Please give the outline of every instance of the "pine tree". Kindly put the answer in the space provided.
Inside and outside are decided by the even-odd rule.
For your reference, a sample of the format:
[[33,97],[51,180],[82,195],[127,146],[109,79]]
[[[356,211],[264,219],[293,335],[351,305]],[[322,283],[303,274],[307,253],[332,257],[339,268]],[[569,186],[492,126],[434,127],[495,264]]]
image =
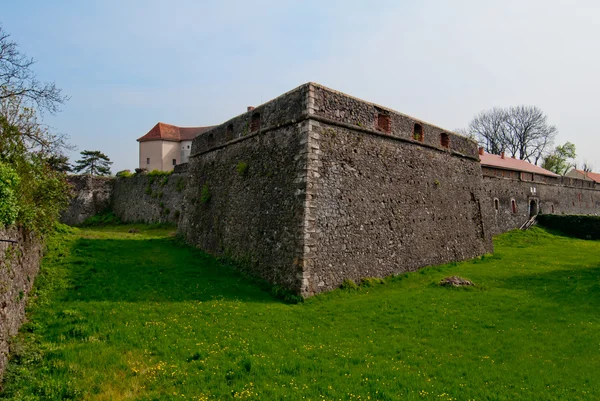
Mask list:
[[76,161],[76,165],[72,168],[76,172],[86,174],[103,176],[107,176],[111,174],[110,170],[110,166],[112,163],[106,155],[99,151],[93,151],[85,150],[81,152],[82,159]]

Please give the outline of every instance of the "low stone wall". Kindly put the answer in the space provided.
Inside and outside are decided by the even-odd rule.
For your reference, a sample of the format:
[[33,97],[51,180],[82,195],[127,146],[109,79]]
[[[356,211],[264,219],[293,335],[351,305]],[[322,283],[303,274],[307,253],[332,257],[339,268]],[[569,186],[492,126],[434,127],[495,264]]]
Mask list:
[[112,210],[123,222],[132,223],[138,222],[149,223],[177,223],[181,212],[184,191],[186,184],[185,176],[181,174],[172,174],[163,176],[141,175],[117,178],[114,180],[110,206]]
[[25,319],[25,308],[28,296],[39,270],[42,253],[41,242],[32,234],[22,229],[10,228],[12,229],[0,229],[0,377],[4,372],[8,362],[9,339],[17,333],[19,328]]
[[130,177],[118,177],[70,176],[68,180],[71,184],[74,197],[69,206],[62,214],[60,222],[70,225],[79,225],[89,218],[99,213],[111,209],[123,222],[130,223],[142,222],[147,223],[177,223],[179,218],[183,200],[183,191],[186,185],[185,173],[187,169],[183,168],[181,173],[175,173],[168,175],[151,175],[143,174]]
[[107,177],[101,177],[86,175],[74,175],[68,177],[68,181],[71,185],[73,198],[68,208],[62,214],[60,220],[62,223],[74,226],[83,223],[86,219],[99,213],[109,208],[113,182],[113,178]]

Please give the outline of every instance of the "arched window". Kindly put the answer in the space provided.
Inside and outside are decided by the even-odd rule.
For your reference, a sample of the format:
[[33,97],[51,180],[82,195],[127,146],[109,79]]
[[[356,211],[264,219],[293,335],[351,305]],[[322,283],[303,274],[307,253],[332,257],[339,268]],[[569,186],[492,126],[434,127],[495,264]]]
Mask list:
[[423,128],[421,124],[415,123],[414,126],[413,135],[413,139],[423,142],[424,139]]
[[511,199],[511,203],[512,213],[515,214],[517,213],[517,205],[515,200],[513,199]]
[[226,130],[226,141],[230,141],[234,138],[233,125],[234,124],[228,124]]
[[256,113],[251,116],[250,130],[251,132],[255,132],[259,130],[261,124],[260,113]]
[[450,138],[449,134],[445,133],[441,133],[440,136],[440,140],[441,146],[445,148],[449,148],[450,144]]
[[499,210],[499,199],[495,198],[494,201],[494,208],[497,213]]

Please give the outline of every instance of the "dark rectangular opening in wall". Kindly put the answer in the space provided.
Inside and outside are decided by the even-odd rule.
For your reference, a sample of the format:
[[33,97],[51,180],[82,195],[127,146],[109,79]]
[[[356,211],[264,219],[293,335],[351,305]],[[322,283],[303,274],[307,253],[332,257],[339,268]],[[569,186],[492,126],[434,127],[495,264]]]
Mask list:
[[494,199],[494,207],[495,211],[499,211],[499,199],[495,198],[497,199]]
[[260,128],[261,123],[260,114],[258,113],[252,114],[250,126],[250,131],[253,132],[258,131]]
[[177,163],[176,160],[177,159],[172,159],[172,163],[174,167]]
[[226,128],[226,141],[230,141],[233,140],[234,136],[233,128],[233,124],[228,124]]
[[150,158],[147,158],[146,163],[146,164],[150,164]]
[[450,138],[449,134],[445,133],[441,133],[440,136],[440,140],[441,146],[445,148],[449,148],[450,144]]
[[413,135],[413,139],[423,142],[424,140],[423,128],[421,124],[415,123],[414,126]]
[[515,214],[517,213],[517,205],[515,200],[513,199],[512,198],[511,203],[512,213]]
[[207,144],[209,148],[214,146],[215,144],[215,138],[213,134],[211,133],[212,134],[208,134],[207,139]]
[[378,113],[377,118],[377,129],[386,133],[391,133],[391,118],[389,115],[382,113]]

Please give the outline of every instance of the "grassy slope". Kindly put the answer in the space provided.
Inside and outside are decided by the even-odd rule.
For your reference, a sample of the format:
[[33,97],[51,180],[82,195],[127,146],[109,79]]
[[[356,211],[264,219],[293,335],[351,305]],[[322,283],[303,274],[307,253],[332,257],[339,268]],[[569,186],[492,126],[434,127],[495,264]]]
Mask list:
[[[71,399],[108,400],[305,399],[510,400],[590,400],[600,398],[600,279],[600,242],[553,236],[540,229],[506,234],[497,239],[494,257],[427,269],[387,280],[387,284],[356,290],[337,290],[296,305],[284,304],[198,250],[176,244],[167,229],[143,228],[139,234],[128,234],[129,226],[66,231],[52,243],[36,286],[38,295],[30,310],[31,322],[26,325],[15,346],[16,355],[6,376],[4,398],[24,401]],[[449,289],[434,285],[442,278],[454,274],[469,278],[478,285],[473,289]]]

